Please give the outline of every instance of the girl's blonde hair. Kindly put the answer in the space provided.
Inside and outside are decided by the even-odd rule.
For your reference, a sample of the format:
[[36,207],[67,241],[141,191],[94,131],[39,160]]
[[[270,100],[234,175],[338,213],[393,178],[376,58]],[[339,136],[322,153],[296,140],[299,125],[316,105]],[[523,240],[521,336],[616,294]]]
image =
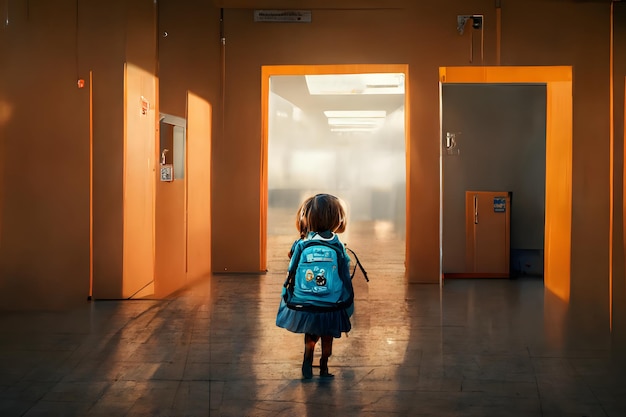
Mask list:
[[347,225],[346,212],[343,201],[335,196],[328,194],[318,194],[306,199],[299,208],[296,214],[296,228],[299,232],[302,239],[310,232],[321,232],[328,231],[337,233],[341,233],[345,231]]

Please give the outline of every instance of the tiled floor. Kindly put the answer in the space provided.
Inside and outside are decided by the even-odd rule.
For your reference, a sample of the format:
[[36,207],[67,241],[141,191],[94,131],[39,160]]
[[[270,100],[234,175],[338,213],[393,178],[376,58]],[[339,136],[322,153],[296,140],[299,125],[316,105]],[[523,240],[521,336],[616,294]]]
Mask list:
[[356,250],[369,272],[370,284],[355,276],[357,299],[352,332],[336,341],[330,367],[336,378],[303,380],[300,369],[303,349],[302,336],[287,332],[273,325],[284,272],[285,249],[274,241],[270,246],[280,248],[269,263],[276,269],[264,275],[216,275],[167,300],[95,301],[78,310],[60,313],[0,314],[0,416],[213,416],[217,417],[324,416],[476,416],[626,417],[626,381],[625,352],[612,346],[605,332],[570,331],[557,301],[545,297],[541,278],[505,280],[448,280],[442,288],[436,285],[406,285],[402,273],[402,251],[390,246],[389,253]]

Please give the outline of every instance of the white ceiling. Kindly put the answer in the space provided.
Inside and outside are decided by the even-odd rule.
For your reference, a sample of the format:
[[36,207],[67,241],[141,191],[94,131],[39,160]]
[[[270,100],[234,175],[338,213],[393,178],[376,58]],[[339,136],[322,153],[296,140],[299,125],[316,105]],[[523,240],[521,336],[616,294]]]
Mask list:
[[340,111],[371,110],[384,110],[389,115],[404,105],[405,94],[352,94],[330,95],[310,95],[304,75],[285,75],[283,76],[272,76],[270,82],[272,92],[282,97],[301,109],[305,113],[311,117],[319,117],[320,122],[326,122],[326,117],[323,112],[330,110]]

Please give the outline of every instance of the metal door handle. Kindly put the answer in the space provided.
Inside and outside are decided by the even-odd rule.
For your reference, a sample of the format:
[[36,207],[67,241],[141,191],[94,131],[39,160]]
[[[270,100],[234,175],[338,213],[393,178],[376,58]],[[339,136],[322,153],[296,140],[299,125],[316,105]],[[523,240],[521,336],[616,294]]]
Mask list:
[[478,202],[477,195],[474,195],[474,224],[478,224]]

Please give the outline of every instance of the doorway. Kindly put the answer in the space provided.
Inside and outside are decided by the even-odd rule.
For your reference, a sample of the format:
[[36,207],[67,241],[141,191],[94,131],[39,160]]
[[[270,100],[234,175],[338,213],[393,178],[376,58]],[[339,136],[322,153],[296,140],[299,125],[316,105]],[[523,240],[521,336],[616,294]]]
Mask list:
[[[547,289],[565,301],[569,300],[570,284],[572,193],[572,68],[568,66],[559,67],[448,67],[440,68],[440,85],[451,84],[545,84],[545,101],[546,105],[545,130],[545,209],[544,234],[544,266],[543,270],[544,284]],[[441,242],[443,242],[443,207],[446,202],[442,202],[441,225]],[[446,146],[441,146],[442,161]],[[446,133],[441,130],[442,143]],[[444,185],[442,181],[442,199]]]
[[263,157],[261,221],[262,262],[266,262],[262,269],[269,270],[286,267],[285,254],[293,241],[297,237],[294,222],[295,211],[307,196],[321,192],[334,194],[346,201],[349,221],[347,231],[341,236],[342,240],[366,258],[369,251],[377,251],[379,246],[400,248],[397,261],[403,268],[406,245],[406,154],[406,66],[351,65],[347,66],[296,66],[263,67],[263,126],[264,142]]
[[[449,84],[442,85],[442,128],[444,141],[442,155],[443,207],[443,277],[500,277],[543,276],[545,185],[546,84]],[[492,203],[486,200],[480,204],[480,222],[466,216],[466,210],[474,211],[474,203],[466,201],[466,193],[471,191],[475,196],[493,192],[508,196],[513,205],[507,204],[495,211]],[[494,242],[476,246],[477,230],[482,230],[482,236],[492,236]],[[486,229],[492,216],[511,221],[494,223]],[[477,258],[490,259],[493,263],[477,262]]]

